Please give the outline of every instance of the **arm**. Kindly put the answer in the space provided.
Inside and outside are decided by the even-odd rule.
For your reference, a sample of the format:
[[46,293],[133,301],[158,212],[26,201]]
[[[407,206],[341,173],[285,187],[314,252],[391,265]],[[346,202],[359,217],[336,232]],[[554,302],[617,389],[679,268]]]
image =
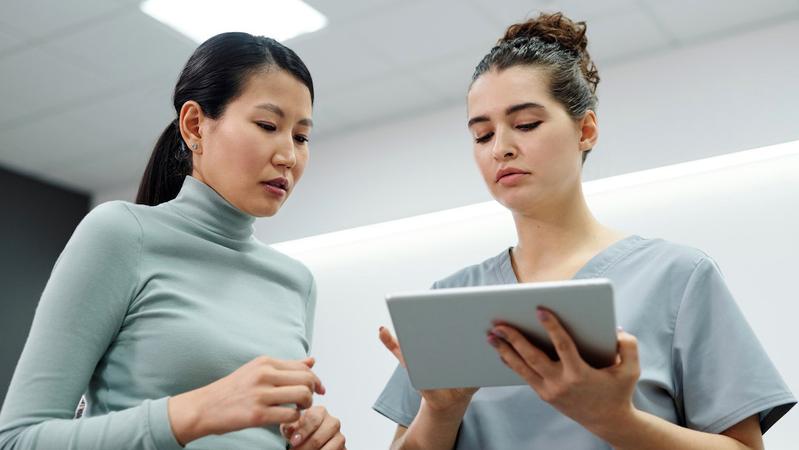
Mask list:
[[627,422],[614,429],[608,429],[602,432],[601,436],[617,450],[635,449],[640,450],[680,449],[731,450],[764,450],[758,417],[752,416],[737,424],[720,434],[706,433],[678,426],[653,415],[641,411],[635,410]]
[[79,225],[57,261],[40,300],[29,336],[19,361],[0,415],[0,449],[32,450],[57,448],[64,449],[180,449],[169,428],[166,398],[148,401],[132,408],[102,416],[73,420],[75,408],[91,377],[95,367],[115,337],[125,316],[129,302],[138,289],[138,267],[142,241],[141,229],[136,219],[123,203],[109,203],[96,208]]
[[728,429],[722,434],[706,433],[679,426],[635,408],[632,402],[632,394],[640,372],[637,343],[634,337],[619,331],[619,356],[616,365],[603,369],[594,369],[582,360],[572,339],[553,314],[541,310],[539,317],[554,345],[560,360],[555,362],[534,346],[520,333],[512,327],[505,325],[494,327],[488,341],[496,347],[503,361],[526,380],[542,399],[583,426],[618,450],[636,449],[651,450],[727,450],[762,449],[762,440],[756,415]]
[[427,402],[423,400],[418,414],[408,428],[398,426],[393,442],[390,448],[392,450],[453,450],[461,422],[469,403],[456,405],[449,409],[441,410],[432,409]]

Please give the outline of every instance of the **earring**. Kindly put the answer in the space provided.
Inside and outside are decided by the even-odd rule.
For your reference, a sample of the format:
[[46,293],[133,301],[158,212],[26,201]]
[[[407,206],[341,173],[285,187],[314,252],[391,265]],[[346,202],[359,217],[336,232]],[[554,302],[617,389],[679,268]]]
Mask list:
[[192,146],[192,150],[197,150],[198,146],[198,144],[197,143],[193,143]]

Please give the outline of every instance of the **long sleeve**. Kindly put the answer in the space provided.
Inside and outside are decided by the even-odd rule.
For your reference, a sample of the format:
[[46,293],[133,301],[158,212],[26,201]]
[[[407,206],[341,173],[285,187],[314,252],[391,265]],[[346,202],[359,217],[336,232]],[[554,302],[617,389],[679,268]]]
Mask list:
[[0,450],[127,449],[164,450],[181,448],[171,431],[167,411],[167,398],[145,400],[138,406],[100,416],[73,419],[75,408],[81,396],[86,390],[96,367],[119,332],[131,300],[140,288],[139,271],[143,235],[140,223],[125,203],[111,202],[94,209],[80,224],[57,261],[39,302],[30,332],[10,385],[0,416]]

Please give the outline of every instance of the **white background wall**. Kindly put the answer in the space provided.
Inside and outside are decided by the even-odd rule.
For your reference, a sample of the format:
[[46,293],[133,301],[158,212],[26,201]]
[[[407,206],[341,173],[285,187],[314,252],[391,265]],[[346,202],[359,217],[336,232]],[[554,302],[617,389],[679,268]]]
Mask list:
[[[329,236],[277,245],[281,249],[305,262],[317,276],[319,294],[313,354],[318,358],[317,370],[330,391],[320,402],[341,418],[352,450],[386,448],[395,426],[370,408],[396,363],[376,338],[379,325],[391,325],[383,299],[387,292],[422,288],[464,266],[482,261],[515,243],[515,232],[509,214],[500,208],[466,208],[454,221],[441,214],[408,219],[396,223],[339,235],[338,244]],[[668,180],[640,184],[589,195],[589,203],[600,221],[620,229],[650,237],[662,237],[701,248],[717,260],[743,311],[794,393],[799,393],[799,365],[794,344],[799,341],[795,267],[799,241],[795,235],[799,225],[799,141],[796,154],[776,159]],[[794,450],[799,424],[799,410],[794,409],[766,435],[767,448],[774,450]],[[732,348],[719,351],[738,351]]]

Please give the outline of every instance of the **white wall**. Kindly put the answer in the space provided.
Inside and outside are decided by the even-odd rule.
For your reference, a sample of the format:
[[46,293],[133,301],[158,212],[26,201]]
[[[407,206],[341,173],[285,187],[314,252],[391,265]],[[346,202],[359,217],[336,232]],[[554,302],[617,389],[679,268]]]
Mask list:
[[[319,401],[341,418],[352,450],[386,448],[395,426],[369,408],[396,364],[390,354],[383,349],[376,336],[379,325],[391,325],[383,299],[386,292],[422,288],[460,268],[497,254],[502,248],[515,244],[515,233],[509,214],[498,206],[482,204],[457,210],[455,214],[439,213],[366,228],[277,245],[282,250],[304,261],[317,276],[319,294],[313,354],[318,358],[317,370],[330,392]],[[799,225],[799,142],[794,142],[794,154],[764,161],[647,182],[634,175],[625,176],[611,189],[602,180],[585,185],[591,207],[600,220],[609,225],[649,237],[662,237],[702,248],[718,261],[736,298],[766,349],[795,393],[799,393],[799,362],[794,345],[799,339],[796,321],[799,311],[794,280],[799,239],[795,236]],[[794,409],[766,435],[767,449],[786,450],[794,448],[799,424],[799,410]]]

